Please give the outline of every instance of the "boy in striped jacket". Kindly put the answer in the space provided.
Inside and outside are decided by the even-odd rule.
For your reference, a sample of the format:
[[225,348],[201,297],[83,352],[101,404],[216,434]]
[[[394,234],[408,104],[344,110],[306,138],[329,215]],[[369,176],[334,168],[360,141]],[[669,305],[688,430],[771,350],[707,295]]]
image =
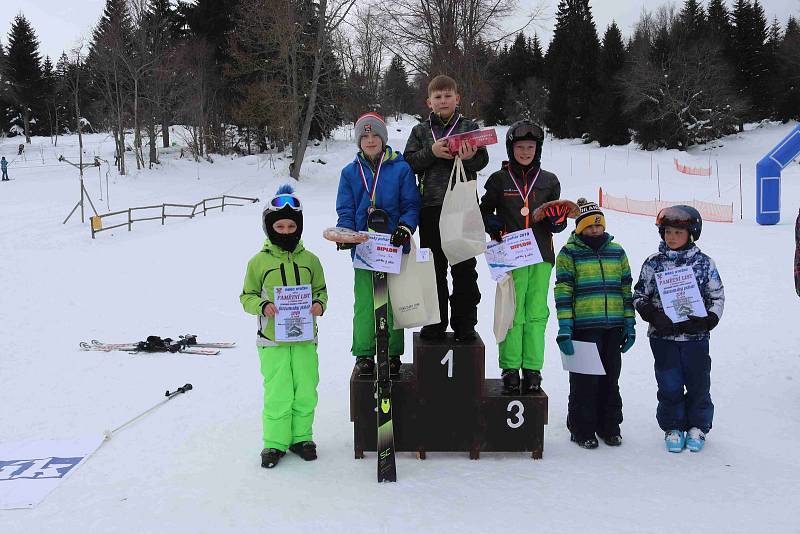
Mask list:
[[598,448],[597,434],[608,446],[619,446],[621,442],[622,402],[618,385],[621,368],[621,354],[630,349],[635,342],[635,317],[631,289],[632,279],[628,259],[624,250],[605,230],[606,225],[603,213],[596,204],[582,198],[577,201],[581,213],[576,219],[576,228],[558,255],[556,261],[556,282],[554,292],[559,327],[557,340],[560,350],[566,355],[574,355],[573,341],[595,342],[606,374],[602,376],[582,374],[570,372],[570,387],[567,424],[573,442],[586,449]]

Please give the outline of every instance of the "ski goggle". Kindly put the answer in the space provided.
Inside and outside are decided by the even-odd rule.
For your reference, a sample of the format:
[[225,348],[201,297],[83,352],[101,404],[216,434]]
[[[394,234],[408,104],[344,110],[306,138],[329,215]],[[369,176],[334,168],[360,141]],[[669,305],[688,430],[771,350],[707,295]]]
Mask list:
[[509,140],[513,141],[525,139],[529,139],[540,140],[544,138],[544,132],[540,127],[534,124],[523,124],[516,127],[508,133]]
[[288,206],[292,209],[299,212],[302,211],[302,204],[298,198],[291,194],[285,193],[286,194],[275,195],[269,202],[269,211],[276,211],[282,209],[283,207]]
[[689,211],[679,206],[672,206],[661,209],[656,216],[656,226],[660,226],[687,227],[697,222],[697,216]]

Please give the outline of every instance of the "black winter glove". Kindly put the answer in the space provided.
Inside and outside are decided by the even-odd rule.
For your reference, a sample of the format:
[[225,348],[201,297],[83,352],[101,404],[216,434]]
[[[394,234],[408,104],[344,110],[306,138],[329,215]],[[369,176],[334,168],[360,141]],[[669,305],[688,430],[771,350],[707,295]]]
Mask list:
[[637,308],[643,320],[651,324],[658,335],[668,335],[674,333],[675,329],[675,325],[672,321],[663,311],[658,309],[653,304],[649,303],[640,306]]
[[564,230],[567,225],[567,216],[569,212],[569,208],[564,205],[556,205],[547,207],[544,211],[546,218],[550,224],[552,233],[558,233]]
[[502,232],[504,229],[504,222],[500,216],[494,214],[485,215],[484,218],[485,231],[490,237],[490,238],[498,242],[502,242]]
[[708,312],[708,317],[700,317],[689,315],[687,321],[682,322],[677,324],[678,332],[686,334],[702,334],[710,331],[718,324],[719,320],[718,316],[712,312]]
[[337,250],[349,250],[355,248],[356,244],[354,243],[341,243],[337,242],[336,245]]
[[397,247],[404,246],[410,242],[411,238],[411,233],[409,229],[404,226],[399,225],[392,234],[390,240],[390,244]]

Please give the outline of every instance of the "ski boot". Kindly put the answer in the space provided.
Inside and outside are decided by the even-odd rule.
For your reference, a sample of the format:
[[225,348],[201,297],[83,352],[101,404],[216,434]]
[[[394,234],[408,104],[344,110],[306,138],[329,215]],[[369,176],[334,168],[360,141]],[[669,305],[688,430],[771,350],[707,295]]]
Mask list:
[[312,461],[317,459],[316,444],[312,441],[304,441],[293,444],[289,448],[290,451],[296,454],[306,461]]
[[701,451],[704,446],[705,442],[705,433],[696,427],[693,427],[688,431],[685,443],[687,449],[693,452],[697,452]]
[[431,341],[444,339],[446,335],[445,330],[440,324],[433,324],[431,325],[427,325],[423,327],[420,332],[420,337],[425,340]]
[[474,341],[477,337],[477,333],[472,326],[465,328],[454,329],[454,338],[456,342],[469,342]]
[[355,368],[357,371],[359,376],[368,376],[373,374],[375,367],[375,363],[373,357],[369,356],[357,356],[356,359]]
[[667,452],[680,453],[684,449],[685,443],[685,435],[683,431],[675,429],[676,430],[671,430],[665,433],[665,442]]
[[538,392],[541,388],[541,383],[542,379],[540,371],[522,368],[522,394],[528,394]]
[[593,436],[585,438],[579,438],[574,434],[570,433],[570,441],[577,443],[578,446],[585,449],[596,449],[598,446],[598,440]]
[[519,393],[520,387],[520,377],[517,369],[503,369],[501,376],[503,383],[503,394],[508,395],[514,395]]
[[274,448],[264,448],[261,452],[261,466],[264,468],[272,468],[276,466],[281,458],[285,455],[285,452]]
[[616,447],[622,445],[622,439],[621,435],[617,433],[617,434],[606,435],[598,434],[598,436],[602,439],[604,443],[608,446]]
[[389,365],[390,377],[395,377],[399,376],[402,363],[399,356],[392,356],[389,360]]

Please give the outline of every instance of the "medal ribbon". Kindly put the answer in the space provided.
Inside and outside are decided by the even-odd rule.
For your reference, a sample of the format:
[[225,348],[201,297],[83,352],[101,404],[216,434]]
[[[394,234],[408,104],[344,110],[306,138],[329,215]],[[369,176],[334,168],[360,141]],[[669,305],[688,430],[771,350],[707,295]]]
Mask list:
[[530,187],[527,183],[527,180],[525,180],[525,189],[524,193],[518,184],[509,164],[507,170],[511,178],[513,183],[524,203],[524,207],[529,212],[525,214],[525,223],[526,229],[529,225],[529,221],[530,211],[528,205],[528,198],[531,191],[535,183],[538,178],[541,169],[539,169],[530,184]]
[[357,160],[359,167],[360,173],[362,178],[362,182],[366,191],[369,196],[370,202],[373,207],[375,206],[375,201],[378,182],[383,160],[384,158],[384,154],[381,154],[377,169],[374,173],[373,178],[373,184],[371,192],[368,185],[364,171],[363,166],[359,157]]
[[443,136],[438,139],[437,138],[435,133],[434,130],[432,122],[431,123],[431,132],[434,142],[438,141],[440,139],[448,137],[453,131],[456,127],[458,123],[460,120],[461,116],[459,115],[456,119],[451,127]]

